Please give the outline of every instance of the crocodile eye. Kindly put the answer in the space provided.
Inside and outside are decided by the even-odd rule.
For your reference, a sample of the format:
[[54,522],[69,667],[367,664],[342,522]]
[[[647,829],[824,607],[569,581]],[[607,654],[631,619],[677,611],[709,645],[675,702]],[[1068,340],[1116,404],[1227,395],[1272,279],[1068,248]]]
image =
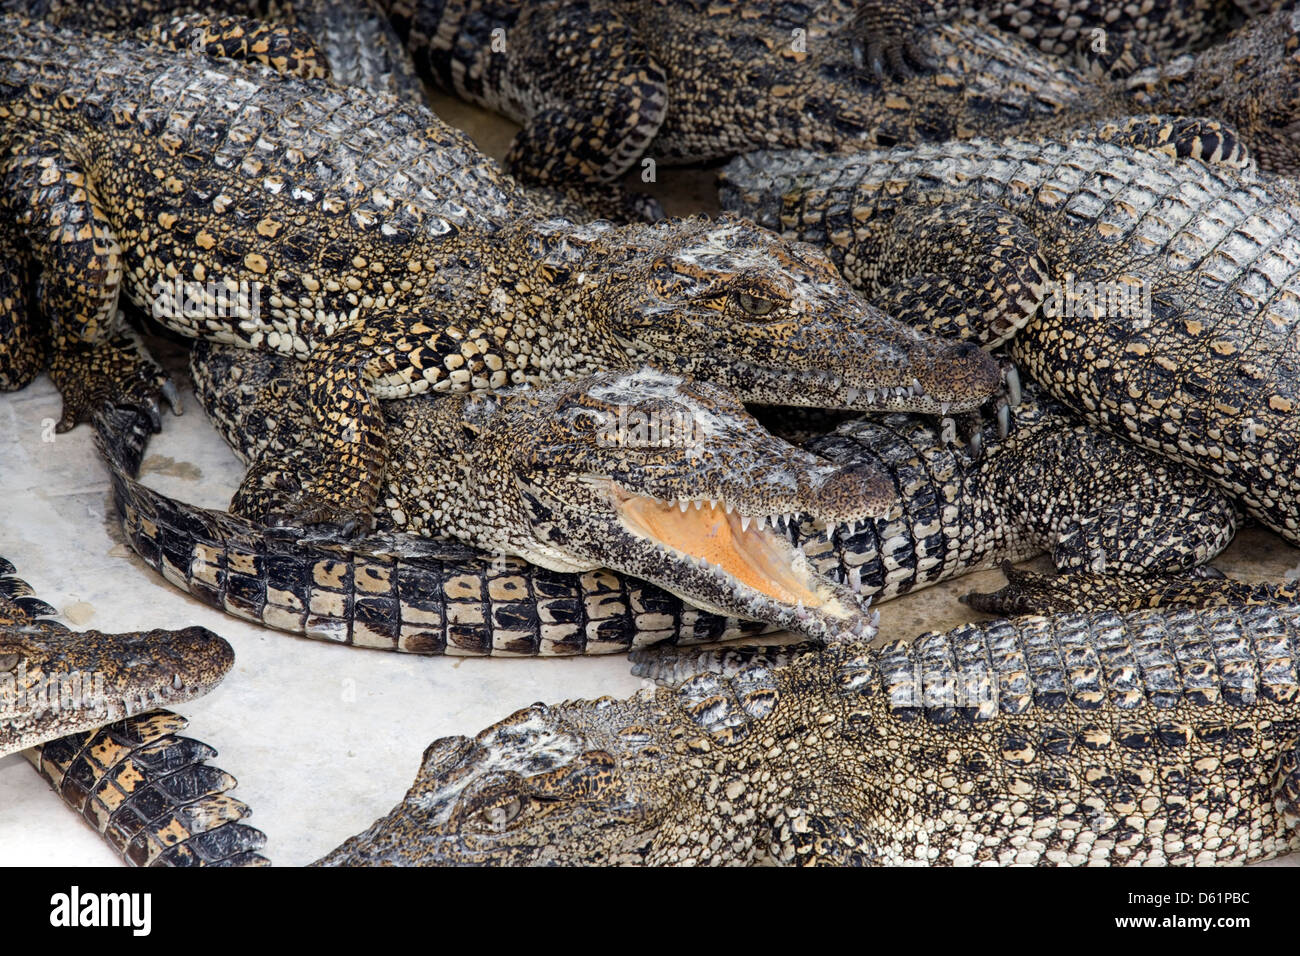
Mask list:
[[522,802],[517,796],[505,802],[484,808],[481,812],[481,819],[489,827],[499,832],[503,831],[510,822],[518,816],[522,808]]
[[776,309],[777,303],[769,299],[756,296],[744,292],[740,292],[735,294],[735,300],[742,311],[749,315],[758,317],[767,316]]

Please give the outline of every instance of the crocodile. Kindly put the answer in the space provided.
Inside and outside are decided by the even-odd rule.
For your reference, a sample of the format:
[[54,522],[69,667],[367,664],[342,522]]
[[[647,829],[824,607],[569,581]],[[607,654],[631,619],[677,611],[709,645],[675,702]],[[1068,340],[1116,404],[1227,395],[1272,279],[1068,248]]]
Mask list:
[[[85,382],[100,367],[121,291],[175,333],[307,357],[316,420],[332,454],[298,466],[320,477],[321,497],[285,501],[277,515],[312,524],[347,524],[371,512],[389,450],[382,443],[380,401],[419,392],[485,390],[649,363],[726,385],[751,401],[924,411],[977,406],[999,388],[1000,369],[976,349],[919,335],[861,302],[821,255],[728,216],[619,226],[511,217],[522,201],[492,163],[429,113],[360,92],[201,56],[4,18],[0,67],[6,165],[4,202],[22,229],[40,273],[41,309],[53,321],[53,378],[65,396],[64,429],[104,396]],[[199,306],[185,308],[195,287]]]
[[[837,466],[770,436],[723,390],[649,368],[485,396],[444,396],[387,403],[394,442],[404,451],[389,470],[380,528],[399,537],[439,533],[478,548],[479,567],[510,554],[582,582],[593,580],[598,593],[602,567],[636,575],[707,610],[754,618],[822,638],[870,626],[866,605],[850,587],[815,575],[800,551],[778,529],[778,522],[797,512],[812,521],[851,528],[893,506],[894,484],[869,466]],[[508,647],[538,644],[538,607],[522,615],[511,606],[530,605],[537,592],[505,573],[489,595],[506,606],[486,622],[481,611],[483,578],[432,572],[399,582],[416,593],[403,601],[402,616],[424,621],[414,639],[446,647],[444,630],[471,623]],[[276,585],[275,603],[296,605],[300,626],[310,607],[321,606],[314,586],[344,583],[339,565],[329,574]],[[241,561],[208,553],[173,561],[187,576],[210,579]],[[254,465],[254,485],[282,483],[279,474],[261,469],[264,458]],[[141,521],[139,505],[125,506],[129,539]],[[446,582],[420,600],[412,583]],[[305,390],[281,407],[286,416],[306,399]],[[210,522],[229,530],[231,518],[211,512]],[[574,636],[567,619],[550,631]],[[306,559],[299,541],[290,556],[300,564]],[[358,591],[370,581],[359,573]]]
[[236,784],[228,773],[206,763],[217,751],[196,740],[175,735],[187,725],[184,718],[156,706],[194,699],[220,681],[233,664],[233,651],[225,641],[203,628],[108,635],[95,631],[75,633],[48,617],[57,613],[16,576],[12,565],[0,558],[0,740],[0,755],[19,751],[54,788],[64,802],[94,828],[128,864],[138,866],[264,866],[268,861],[256,852],[266,841],[263,833],[241,822],[250,812],[246,805],[224,794]]
[[[1071,66],[978,19],[933,22],[919,14],[901,21],[878,8],[904,4],[761,0],[520,0],[380,0],[426,77],[441,89],[522,124],[504,163],[525,182],[617,181],[631,172],[652,181],[658,164],[700,163],[764,148],[865,149],[995,134],[1046,135],[1083,122],[1147,112],[1209,116],[1236,126],[1268,168],[1285,173],[1300,169],[1293,131],[1300,114],[1300,70],[1295,61],[1296,27],[1288,11],[1255,18],[1223,44],[1167,61],[1117,70],[1117,56],[1096,56],[1109,72]],[[863,50],[863,34],[878,38],[875,51]],[[875,30],[872,23],[883,15],[894,28]],[[883,60],[881,45],[895,55]]]
[[1249,863],[1300,850],[1300,607],[1293,606],[1105,612],[977,623],[875,648],[850,640],[812,651],[757,649],[638,651],[639,671],[669,685],[629,698],[535,704],[470,737],[444,737],[429,745],[408,794],[390,813],[319,860],[316,865],[981,865],[1195,865]]
[[[358,544],[299,534],[284,538],[234,517],[172,500],[132,480],[148,437],[128,412],[103,420],[101,435],[127,540],[151,567],[210,606],[268,626],[322,639],[417,653],[548,655],[617,652],[656,642],[695,643],[755,635],[763,626],[704,612],[643,581],[605,569],[570,575],[446,542],[395,534],[421,509],[413,491],[394,484],[385,493],[403,504],[402,523],[382,508],[375,523],[386,531]],[[780,526],[819,574],[878,602],[1009,558],[1020,560],[1051,549],[1058,567],[1138,572],[1182,571],[1214,556],[1232,536],[1237,521],[1232,505],[1197,476],[1068,419],[1058,407],[1037,403],[1031,390],[1014,412],[1014,430],[1003,441],[999,422],[988,416],[970,449],[954,447],[933,423],[898,415],[858,422],[811,442],[807,448],[842,469],[881,468],[888,474],[898,513],[829,532],[808,516],[782,516]],[[200,343],[191,360],[197,390],[218,428],[247,462],[294,428],[299,398],[278,368],[285,358]],[[427,471],[431,446],[404,435],[393,440],[407,457],[389,472],[399,482]],[[389,405],[398,420],[436,416],[423,397]],[[627,415],[628,435],[639,419]]]
[[[1228,127],[1181,119],[1162,124],[1155,133],[1170,149],[1129,148],[1088,134],[1041,140],[974,141],[833,158],[799,152],[758,154],[734,161],[724,173],[723,206],[825,248],[848,279],[891,315],[993,345],[1008,339],[1008,355],[1046,390],[1090,422],[1194,468],[1242,504],[1248,514],[1295,545],[1300,541],[1300,366],[1294,345],[1300,324],[1300,195],[1294,183],[1254,171]],[[1197,152],[1220,157],[1210,163],[1189,157]],[[1154,120],[1143,119],[1135,128],[1150,133]]]

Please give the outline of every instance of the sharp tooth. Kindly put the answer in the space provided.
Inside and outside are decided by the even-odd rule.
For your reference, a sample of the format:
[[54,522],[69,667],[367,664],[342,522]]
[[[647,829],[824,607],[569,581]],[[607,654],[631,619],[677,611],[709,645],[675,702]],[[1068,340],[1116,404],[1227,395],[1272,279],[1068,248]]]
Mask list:
[[924,394],[924,390],[921,384],[917,378],[913,378],[911,386],[913,393],[919,395]]
[[741,522],[742,532],[747,531],[751,520],[751,517],[747,515],[741,515]]
[[726,514],[730,515],[733,510],[733,505],[729,502],[724,502],[724,506]]
[[876,397],[875,390],[871,389],[866,389],[865,394],[866,398],[869,403],[875,403]]
[[854,592],[860,592],[862,587],[861,576],[861,566],[854,566],[849,573],[849,582]]
[[859,389],[855,388],[848,388],[846,395],[846,403],[851,405],[855,402],[861,393]]
[[766,523],[766,515],[760,515],[757,519],[757,527],[760,531],[764,530]]
[[695,510],[700,510],[703,506],[703,500],[696,500],[693,502]]
[[941,412],[942,415],[947,415],[948,412],[951,406],[950,402],[945,401],[940,404]]
[[710,499],[709,504],[711,509],[716,509],[718,504],[717,499]]
[[681,512],[685,513],[688,509],[690,502],[686,499],[680,499],[678,503],[680,508]]

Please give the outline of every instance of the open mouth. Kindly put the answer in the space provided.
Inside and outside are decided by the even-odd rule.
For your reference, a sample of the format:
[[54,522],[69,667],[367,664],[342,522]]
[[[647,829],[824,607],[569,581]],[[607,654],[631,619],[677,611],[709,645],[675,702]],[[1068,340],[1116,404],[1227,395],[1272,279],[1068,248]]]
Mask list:
[[611,500],[625,527],[634,534],[709,569],[715,569],[771,601],[799,612],[818,612],[831,618],[848,619],[861,615],[866,606],[854,600],[851,592],[816,574],[802,554],[781,531],[795,517],[791,514],[747,515],[714,500],[669,501],[637,495],[611,485]]

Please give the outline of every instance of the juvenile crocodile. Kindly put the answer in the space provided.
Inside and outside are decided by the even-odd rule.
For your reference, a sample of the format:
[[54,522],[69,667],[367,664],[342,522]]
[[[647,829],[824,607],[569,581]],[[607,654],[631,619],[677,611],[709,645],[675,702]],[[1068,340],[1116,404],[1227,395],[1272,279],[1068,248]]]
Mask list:
[[473,737],[445,737],[429,745],[412,788],[391,813],[317,862],[324,865],[593,864],[1119,865],[1248,863],[1300,848],[1300,607],[1092,613],[974,624],[875,649],[849,642],[794,656],[769,649],[638,655],[648,676],[670,675],[671,686],[623,700],[574,701],[522,710]]
[[[178,333],[305,357],[317,424],[330,456],[286,465],[319,476],[319,498],[289,500],[277,513],[308,523],[347,523],[371,512],[386,460],[378,401],[426,390],[464,392],[648,363],[720,383],[754,401],[922,411],[975,407],[998,387],[997,366],[970,347],[924,338],[865,305],[820,255],[735,219],[693,219],[626,227],[513,217],[520,196],[464,136],[391,99],[182,52],[56,30],[3,17],[0,80],[5,169],[3,202],[18,223],[40,269],[41,308],[53,321],[53,378],[65,395],[64,428],[102,396],[85,379],[103,359],[120,292]],[[132,397],[157,385],[155,372],[125,387]],[[196,287],[198,307],[183,306]]]
[[[826,521],[832,501],[819,501],[813,511],[779,512],[772,520],[823,574],[883,599],[958,574],[1051,551],[1058,569],[1089,568],[1131,574],[1185,571],[1201,564],[1226,547],[1237,527],[1235,510],[1227,498],[1194,473],[1085,426],[1030,386],[1008,423],[977,423],[971,448],[954,448],[928,418],[898,414],[851,421],[801,442],[808,451],[846,470],[838,477],[863,482],[882,475],[883,488],[861,488],[860,495],[890,506],[888,515],[872,521]],[[386,405],[392,442],[404,450],[390,471],[376,527],[455,539],[486,550],[509,552],[549,566],[548,556],[508,535],[483,533],[483,524],[529,527],[530,516],[507,505],[542,469],[556,510],[591,511],[586,501],[557,493],[556,477],[577,463],[586,477],[611,467],[594,465],[572,434],[572,412],[561,404],[530,402],[523,423],[504,436],[481,419],[470,442],[465,433],[466,405],[421,398]],[[190,370],[199,402],[231,449],[254,468],[270,452],[274,460],[302,436],[306,397],[288,358],[199,342],[191,352]],[[752,426],[738,408],[712,396],[706,403],[676,386],[660,391],[647,381],[641,399],[600,406],[589,387],[582,406],[597,418],[596,446],[620,468],[646,467],[646,444],[673,449],[654,452],[656,472],[689,441],[704,447],[726,472],[764,476],[779,465],[782,450],[758,433],[733,446],[711,433],[706,446],[697,431],[712,419],[735,415],[734,435],[747,435]],[[705,473],[687,474],[676,498],[703,504],[689,490]],[[760,495],[765,477],[744,479]],[[771,459],[752,459],[742,444]],[[737,499],[736,510],[754,513]]]
[[[100,426],[126,535],[143,559],[173,583],[215,607],[276,628],[319,638],[418,653],[562,654],[616,652],[652,642],[701,642],[758,633],[758,626],[700,611],[648,584],[607,570],[565,575],[507,558],[397,535],[350,543],[300,535],[281,538],[237,518],[175,502],[131,480],[147,438],[132,416],[117,415]],[[1226,500],[1188,472],[1071,421],[1051,406],[1037,406],[1031,393],[1015,413],[1016,428],[1003,442],[992,419],[983,426],[984,456],[953,448],[934,425],[895,416],[855,424],[808,447],[843,469],[883,468],[898,499],[897,513],[830,533],[808,517],[782,516],[784,531],[820,574],[880,601],[1009,558],[1019,560],[1050,549],[1060,567],[1106,566],[1112,570],[1181,570],[1212,557],[1231,537],[1236,519]],[[297,427],[292,379],[275,372],[282,359],[224,347],[198,347],[193,365],[200,395],[220,429],[247,461]],[[403,503],[402,526],[381,507],[378,526],[392,529],[430,518],[411,489],[441,456],[437,444],[393,437],[403,454],[387,493]],[[394,420],[437,418],[420,398],[389,405]],[[628,408],[626,435],[634,437],[640,415]],[[520,462],[533,454],[527,439],[510,456]],[[531,532],[554,533],[554,525]]]
[[[893,483],[863,467],[839,467],[769,436],[734,398],[717,388],[646,368],[491,396],[453,396],[388,403],[394,440],[404,452],[389,470],[381,529],[450,536],[478,547],[476,573],[455,566],[458,551],[398,544],[397,556],[425,554],[424,571],[403,575],[370,560],[346,576],[337,541],[334,563],[311,561],[311,541],[295,542],[283,554],[298,570],[312,569],[312,576],[266,582],[266,598],[282,608],[275,618],[318,633],[359,614],[335,593],[354,582],[360,598],[371,583],[375,605],[414,630],[408,649],[431,651],[473,645],[470,639],[451,639],[461,629],[501,650],[563,653],[577,639],[610,651],[623,635],[582,634],[557,600],[551,621],[534,600],[542,592],[514,573],[484,574],[493,561],[514,554],[548,570],[571,572],[570,592],[636,592],[640,587],[602,584],[603,567],[637,575],[705,609],[761,620],[826,639],[843,630],[858,631],[870,626],[864,602],[847,586],[819,577],[777,526],[778,517],[805,513],[811,521],[854,525],[893,506]],[[232,536],[269,543],[276,537],[217,513],[198,512],[177,531],[210,526],[222,547],[191,546],[171,560],[181,576],[216,589],[233,586],[222,572],[239,569],[259,577],[256,555],[230,554]],[[118,476],[128,536],[149,559],[137,536],[158,536],[159,511],[184,509],[150,502],[151,493],[133,488]],[[129,474],[135,462],[113,453],[111,437],[106,443],[115,468]],[[279,480],[258,465],[250,487]],[[392,584],[403,591],[396,603],[377,600]],[[335,612],[324,627],[309,618]],[[609,618],[609,609],[596,608],[593,619]],[[637,421],[646,422],[653,435],[636,431]],[[190,544],[164,534],[166,544]]]
[[202,695],[225,676],[234,659],[228,643],[202,628],[110,635],[94,631],[75,633],[47,618],[56,611],[35,597],[7,561],[0,561],[0,755],[20,750],[63,799],[131,865],[265,865],[267,861],[256,852],[266,840],[262,833],[240,822],[249,812],[247,806],[223,794],[236,784],[230,775],[205,763],[217,752],[199,741],[174,735],[187,724],[181,716],[155,708],[160,702],[177,703]]
[[[1057,141],[976,141],[835,158],[806,154],[759,154],[736,161],[726,170],[723,204],[798,238],[823,245],[847,278],[893,315],[995,343],[1009,336],[1013,361],[1085,419],[1192,467],[1242,503],[1249,514],[1293,543],[1300,543],[1300,277],[1300,193],[1292,183],[1252,171],[1104,143],[1082,134]],[[1225,158],[1240,155],[1230,129],[1180,120],[1156,132],[1176,150],[1202,151],[1214,139],[1213,152]]]
[[[522,124],[505,164],[527,182],[613,181],[648,164],[700,162],[764,148],[859,149],[1019,132],[1043,134],[1076,125],[1149,111],[1207,116],[1235,125],[1268,168],[1283,172],[1300,169],[1292,125],[1300,118],[1300,69],[1294,61],[1296,30],[1288,12],[1255,19],[1223,45],[1111,80],[1071,67],[985,22],[955,21],[933,24],[925,16],[891,17],[886,4],[760,0],[449,0],[381,0],[425,75],[443,89]],[[881,46],[891,54],[894,78],[885,77]],[[881,34],[871,22],[883,14],[891,25]],[[863,36],[878,38],[874,51],[864,49]]]

